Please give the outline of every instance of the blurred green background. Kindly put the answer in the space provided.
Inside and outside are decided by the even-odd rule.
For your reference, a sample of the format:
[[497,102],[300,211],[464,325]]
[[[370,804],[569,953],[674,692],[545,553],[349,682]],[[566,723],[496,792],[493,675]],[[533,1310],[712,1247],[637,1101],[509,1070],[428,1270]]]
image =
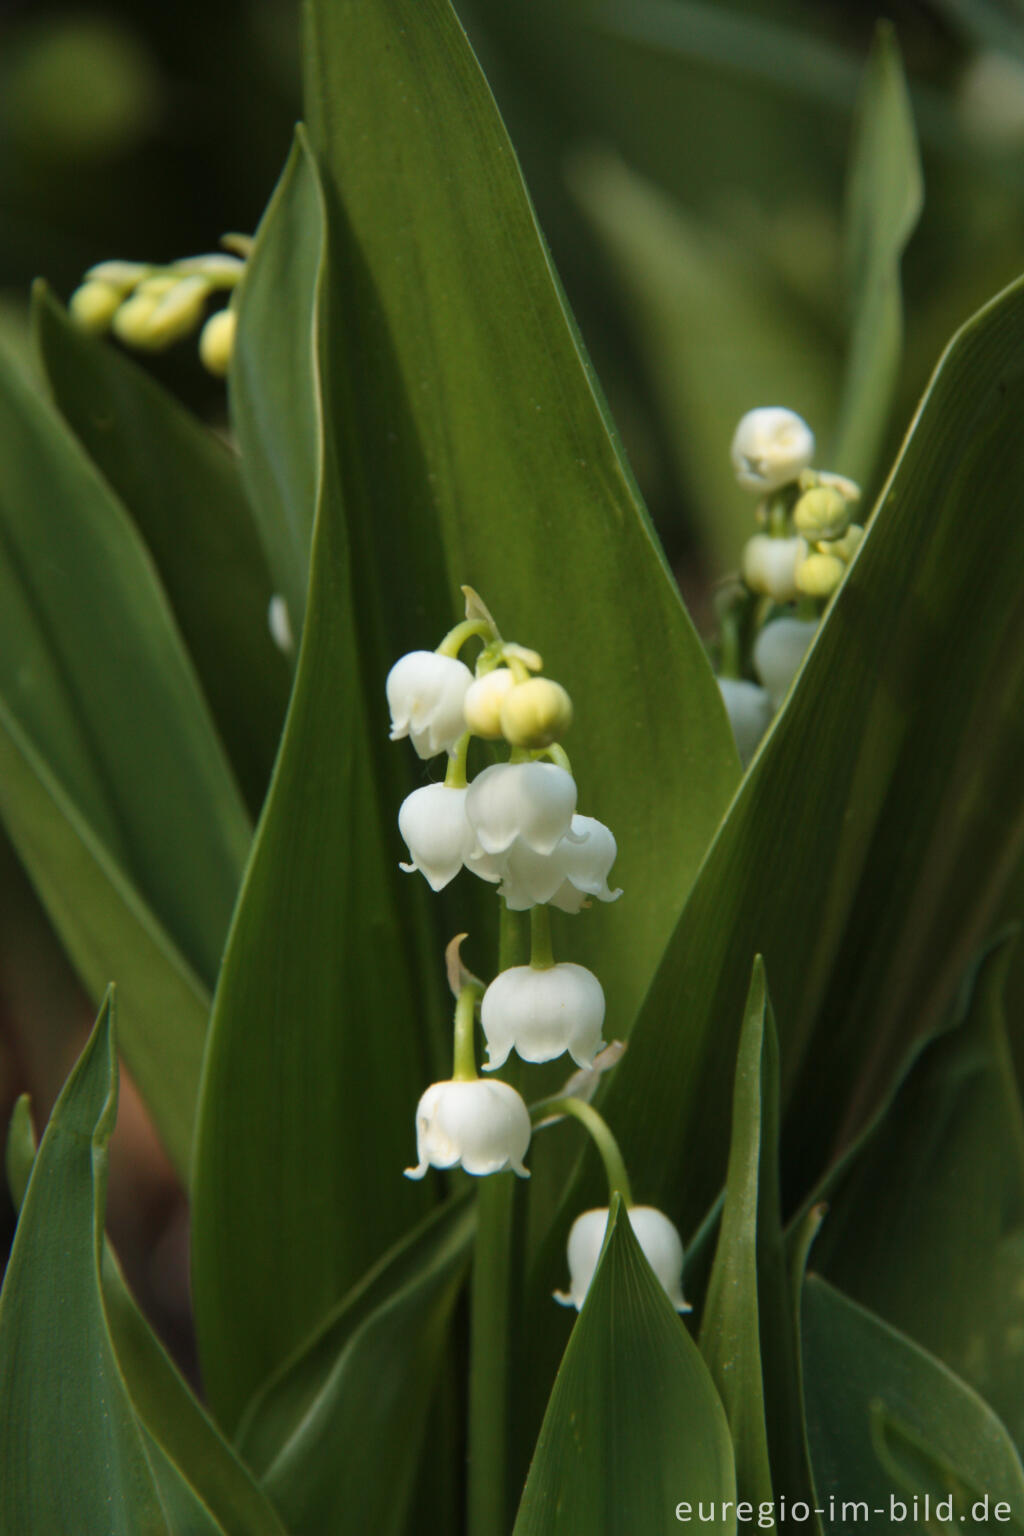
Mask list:
[[[819,437],[821,466],[862,473],[865,467],[830,461],[847,341],[849,251],[843,247],[846,175],[858,93],[878,20],[892,20],[906,68],[926,187],[923,212],[903,262],[906,347],[883,450],[867,468],[867,491],[876,488],[938,354],[959,322],[1024,268],[1024,0],[903,0],[886,8],[850,3],[696,3],[692,0],[461,0],[459,8],[503,110],[551,250],[644,493],[699,627],[710,628],[712,585],[735,560],[750,519],[749,501],[732,485],[727,449],[735,418],[755,404],[786,404],[806,415]],[[27,300],[31,279],[42,274],[66,298],[87,266],[108,256],[161,261],[214,248],[223,231],[253,229],[284,161],[300,105],[299,7],[291,0],[225,0],[220,4],[61,6],[37,2],[4,6],[0,26],[0,342],[29,359]],[[10,850],[0,844],[0,1117],[5,1125],[16,1094],[29,1090],[41,1126],[92,1017]],[[129,1088],[125,1095],[112,1161],[111,1232],[139,1298],[183,1357],[189,1349],[184,1200]],[[152,361],[154,371],[214,424],[223,422],[224,397],[186,344]],[[14,1215],[0,1206],[0,1251],[6,1251]]]

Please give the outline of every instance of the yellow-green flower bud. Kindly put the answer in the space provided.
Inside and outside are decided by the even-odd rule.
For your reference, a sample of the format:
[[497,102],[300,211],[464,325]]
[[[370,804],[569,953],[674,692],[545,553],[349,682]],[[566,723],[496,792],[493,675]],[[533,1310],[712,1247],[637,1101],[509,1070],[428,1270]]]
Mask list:
[[476,678],[467,691],[464,703],[464,714],[467,728],[475,735],[487,739],[500,739],[502,735],[501,713],[503,704],[509,692],[515,685],[513,674],[508,668],[499,668]]
[[796,502],[793,512],[794,523],[797,530],[811,540],[830,540],[840,537],[849,525],[850,505],[836,488],[821,486],[805,492]]
[[193,332],[201,319],[206,301],[210,293],[210,284],[204,277],[188,276],[178,281],[159,301],[151,313],[146,325],[147,345],[155,349],[163,349]]
[[863,526],[856,524],[851,524],[842,539],[837,540],[830,544],[828,552],[836,555],[845,562],[849,563],[859,547],[865,532]]
[[237,323],[237,318],[234,310],[224,309],[212,314],[204,326],[199,338],[199,356],[204,367],[214,376],[223,377],[227,374],[233,352]]
[[95,265],[87,270],[84,277],[88,281],[94,280],[108,284],[120,290],[124,296],[148,275],[152,268],[141,263],[117,260],[108,260]]
[[566,690],[556,682],[545,678],[533,678],[510,689],[505,696],[501,709],[501,726],[504,737],[512,746],[535,750],[551,745],[567,731],[572,721],[572,704]]
[[87,280],[71,296],[68,303],[69,315],[81,329],[99,335],[107,330],[124,296],[123,291],[109,283],[97,280]]
[[128,346],[145,349],[151,346],[148,336],[148,325],[153,313],[160,301],[157,295],[137,291],[118,308],[112,319],[112,330],[117,337]]
[[844,563],[833,554],[813,553],[806,557],[797,567],[795,573],[795,583],[798,591],[807,596],[818,598],[829,597],[838,585],[844,572]]

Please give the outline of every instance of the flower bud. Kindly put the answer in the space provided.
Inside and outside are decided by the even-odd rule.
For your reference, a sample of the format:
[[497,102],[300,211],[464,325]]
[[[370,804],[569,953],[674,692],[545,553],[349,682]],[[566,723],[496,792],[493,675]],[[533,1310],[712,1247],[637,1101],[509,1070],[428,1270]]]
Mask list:
[[535,1063],[553,1060],[568,1051],[576,1065],[590,1070],[595,1054],[604,1047],[601,1034],[605,1013],[605,998],[600,982],[588,969],[573,963],[559,963],[541,970],[530,965],[512,967],[500,973],[485,991],[481,1006],[481,1022],[488,1046],[489,1062],[485,1070],[493,1071],[502,1065],[513,1048],[522,1060]]
[[799,595],[795,580],[796,567],[808,555],[808,545],[802,537],[780,538],[765,534],[756,534],[748,541],[744,549],[742,560],[743,579],[752,591],[769,596],[779,603],[793,601]]
[[467,691],[464,704],[464,715],[467,728],[476,736],[490,740],[502,738],[501,709],[505,697],[515,684],[512,672],[507,667],[500,667],[475,679]]
[[117,309],[112,319],[112,330],[119,340],[131,347],[142,349],[151,349],[148,328],[150,320],[160,301],[159,295],[153,293],[137,291]]
[[571,725],[573,713],[570,697],[561,685],[547,678],[533,678],[512,688],[505,696],[501,709],[501,731],[511,746],[535,750],[541,749],[560,739]]
[[861,490],[858,484],[847,477],[828,471],[812,472],[818,485],[836,490],[851,506],[861,499]]
[[108,260],[90,267],[85,274],[86,281],[94,280],[117,288],[123,296],[136,287],[152,270],[149,266],[140,263],[118,260]]
[[811,462],[815,446],[813,434],[805,422],[792,411],[779,407],[766,407],[747,412],[738,423],[731,447],[731,458],[739,483],[746,489],[763,495],[794,481]]
[[100,334],[107,330],[124,296],[123,291],[109,283],[97,280],[89,280],[76,289],[68,301],[68,310],[71,317],[80,328],[91,333]]
[[850,504],[837,489],[827,486],[819,486],[805,492],[798,500],[793,510],[794,523],[798,531],[812,541],[823,539],[834,539],[842,535],[848,526],[850,515]]
[[403,802],[399,812],[398,825],[409,851],[410,861],[399,866],[407,873],[420,870],[434,891],[440,891],[457,875],[475,843],[475,837],[465,813],[466,789],[450,787],[444,784],[432,784],[413,791]]
[[576,803],[576,783],[564,768],[549,763],[532,762],[516,764],[497,764],[482,771],[468,788],[466,812],[483,854],[495,856],[507,853],[518,840],[536,853],[550,854],[569,829]]
[[771,698],[764,688],[749,680],[720,677],[716,679],[731,725],[742,765],[747,767],[771,721],[773,713]]
[[768,624],[757,637],[753,650],[754,669],[771,696],[775,709],[779,708],[817,630],[818,621],[781,617]]
[[186,276],[177,281],[159,300],[145,323],[145,346],[155,350],[161,350],[192,333],[202,317],[205,304],[210,294],[210,286],[207,280],[199,276]]
[[237,325],[237,316],[234,310],[225,308],[211,315],[204,325],[199,337],[199,354],[201,362],[208,372],[217,377],[225,377],[229,368],[233,351]]
[[522,1163],[531,1138],[531,1119],[526,1104],[515,1090],[501,1081],[476,1079],[467,1081],[450,1080],[432,1084],[420,1098],[416,1116],[418,1166],[404,1170],[408,1178],[421,1179],[430,1166],[445,1169],[461,1165],[468,1174],[484,1176],[510,1168],[523,1178],[530,1175]]
[[866,531],[861,525],[855,523],[850,525],[842,539],[837,540],[832,543],[828,552],[833,553],[845,562],[849,563],[857,551]]
[[[677,1312],[690,1311],[682,1293],[683,1246],[677,1229],[667,1216],[654,1207],[634,1206],[625,1211],[639,1245],[656,1277]],[[574,1221],[568,1238],[569,1293],[555,1292],[555,1299],[563,1305],[581,1309],[598,1265],[610,1213],[608,1207],[586,1211]]]
[[842,578],[845,567],[843,561],[831,553],[811,553],[796,567],[795,580],[799,591],[804,595],[817,598],[826,598],[836,590]]
[[409,736],[418,755],[425,760],[451,748],[466,731],[463,709],[466,693],[472,681],[472,674],[462,661],[430,651],[414,651],[402,657],[390,670],[386,683],[386,692],[392,720],[391,741]]

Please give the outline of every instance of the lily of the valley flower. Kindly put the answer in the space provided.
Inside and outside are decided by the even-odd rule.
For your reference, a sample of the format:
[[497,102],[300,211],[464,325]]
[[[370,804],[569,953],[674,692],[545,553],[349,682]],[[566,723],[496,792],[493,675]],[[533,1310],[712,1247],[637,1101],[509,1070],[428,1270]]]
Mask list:
[[531,1138],[530,1114],[524,1101],[514,1089],[499,1080],[449,1080],[432,1084],[420,1098],[416,1116],[418,1166],[404,1170],[408,1178],[422,1179],[430,1166],[445,1169],[461,1165],[468,1174],[486,1176],[511,1168],[519,1177],[530,1176],[522,1162]]
[[475,844],[475,835],[466,815],[465,805],[467,790],[442,784],[432,784],[416,790],[403,801],[398,818],[399,830],[409,849],[410,861],[399,866],[406,872],[421,871],[434,891],[440,891],[458,874]]
[[764,687],[745,679],[718,677],[717,681],[731,725],[742,765],[746,768],[772,719],[773,707],[771,697]]
[[[677,1229],[667,1216],[652,1206],[631,1206],[627,1213],[635,1236],[654,1273],[675,1309],[680,1312],[691,1310],[682,1293],[683,1246]],[[609,1217],[609,1207],[587,1211],[578,1217],[571,1228],[568,1241],[569,1292],[554,1292],[555,1299],[563,1305],[581,1309],[598,1264]]]
[[768,624],[758,636],[753,649],[753,662],[755,670],[771,696],[776,710],[780,706],[815,634],[818,624],[818,620],[803,620],[784,616]]
[[530,965],[512,967],[500,973],[485,991],[481,1006],[481,1021],[489,1052],[488,1072],[502,1066],[513,1048],[523,1060],[535,1063],[553,1060],[567,1051],[579,1067],[591,1069],[595,1055],[604,1047],[601,1035],[605,1012],[605,997],[600,983],[590,970],[573,963],[561,962],[541,969]]
[[428,651],[415,651],[405,654],[391,669],[386,680],[386,692],[392,720],[391,739],[396,740],[409,736],[416,752],[422,758],[429,758],[450,750],[465,732],[463,709],[466,694],[474,678],[467,665],[455,658]]
[[769,493],[795,480],[811,463],[815,446],[814,436],[807,424],[795,413],[782,407],[763,407],[746,412],[737,426],[731,446],[731,458],[738,481],[745,489],[762,494]]
[[623,892],[609,888],[608,876],[617,854],[615,838],[604,824],[594,818],[577,814],[572,816],[568,832],[548,854],[540,853],[518,841],[502,856],[490,856],[477,849],[467,859],[468,866],[482,878],[499,884],[499,892],[511,910],[519,911],[547,903],[569,913],[578,913],[589,896],[607,902],[616,900]]
[[[500,858],[518,843],[539,854],[550,854],[569,830],[576,802],[576,784],[570,773],[559,766],[544,762],[497,764],[482,771],[468,787],[466,813],[483,855]],[[484,878],[494,878],[484,872],[480,867]]]
[[801,537],[776,537],[766,534],[756,534],[748,540],[742,555],[742,572],[745,583],[753,591],[770,597],[777,603],[791,602],[799,596],[796,575],[797,568],[808,555],[808,543]]

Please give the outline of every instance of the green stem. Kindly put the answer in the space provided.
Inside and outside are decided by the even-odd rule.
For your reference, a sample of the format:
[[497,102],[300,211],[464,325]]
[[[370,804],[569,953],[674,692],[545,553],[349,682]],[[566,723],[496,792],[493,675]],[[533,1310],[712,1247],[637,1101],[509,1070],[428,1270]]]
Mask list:
[[458,1081],[473,1081],[477,1079],[475,1044],[475,1018],[477,1002],[482,990],[478,983],[472,982],[463,986],[459,993],[455,1010],[453,1064],[453,1080]]
[[796,617],[801,620],[808,621],[815,621],[821,616],[817,598],[804,595],[798,599],[796,610]]
[[531,946],[530,965],[533,969],[543,970],[552,968],[555,963],[553,954],[550,925],[549,908],[545,905],[538,905],[530,909]]
[[449,758],[445,781],[445,787],[463,789],[467,787],[467,775],[466,771],[469,745],[471,738],[471,733],[467,732],[457,742],[453,753]]
[[720,677],[738,679],[742,676],[741,663],[739,626],[735,614],[731,613],[722,614],[721,623],[720,650]]
[[531,1120],[535,1123],[553,1116],[566,1115],[576,1118],[588,1131],[602,1159],[609,1187],[609,1204],[614,1193],[620,1194],[627,1209],[633,1204],[629,1178],[620,1149],[607,1123],[594,1107],[578,1098],[557,1096],[539,1102],[531,1107]]
[[477,636],[495,639],[493,626],[483,619],[468,619],[461,622],[452,629],[436,649],[436,654],[456,658],[462,646],[471,638]]
[[559,743],[553,743],[531,754],[534,759],[546,759],[563,769],[571,775],[572,771],[570,758],[564,748]]

